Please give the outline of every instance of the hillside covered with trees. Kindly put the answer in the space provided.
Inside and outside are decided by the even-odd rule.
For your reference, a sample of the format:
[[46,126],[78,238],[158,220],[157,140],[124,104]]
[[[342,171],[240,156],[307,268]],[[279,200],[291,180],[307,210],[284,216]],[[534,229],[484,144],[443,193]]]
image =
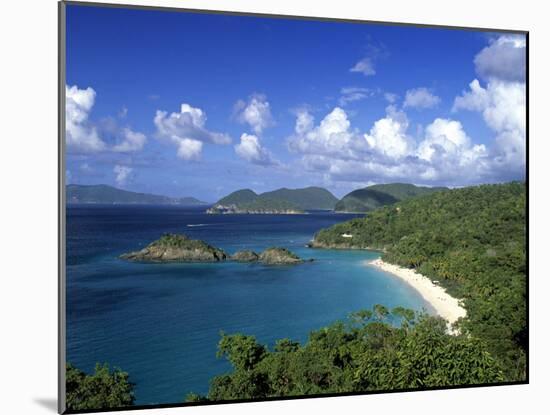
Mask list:
[[283,188],[268,192],[257,194],[253,191],[249,189],[244,189],[236,191],[218,200],[214,206],[207,213],[302,213],[306,210],[332,210],[338,201],[336,197],[326,189],[318,187],[305,187],[307,188],[295,189]]
[[336,205],[334,210],[338,212],[368,212],[387,205],[391,205],[401,201],[428,194],[439,191],[448,190],[446,187],[425,187],[404,183],[390,183],[388,184],[379,184],[366,187],[366,188],[354,190],[343,197]]
[[525,380],[526,372],[527,333],[526,320],[526,192],[524,183],[515,182],[506,184],[484,185],[434,193],[389,206],[370,213],[366,217],[351,220],[321,231],[315,236],[312,246],[327,248],[371,248],[383,250],[383,260],[414,269],[440,283],[452,295],[463,299],[468,315],[460,324],[462,331],[486,343],[489,351],[501,364],[507,381]]

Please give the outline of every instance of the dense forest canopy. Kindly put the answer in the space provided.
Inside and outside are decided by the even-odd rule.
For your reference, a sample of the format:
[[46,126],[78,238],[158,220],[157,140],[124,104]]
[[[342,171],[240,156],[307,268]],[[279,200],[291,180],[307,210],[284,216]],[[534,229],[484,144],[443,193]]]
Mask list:
[[240,334],[222,336],[218,348],[218,355],[229,360],[233,368],[233,372],[213,378],[207,397],[192,393],[185,398],[190,402],[213,401],[239,399],[260,399],[272,397],[297,396],[366,391],[436,387],[493,383],[502,381],[504,377],[500,363],[487,351],[484,341],[466,334],[452,335],[447,333],[446,323],[443,319],[413,312],[399,307],[391,311],[378,304],[371,310],[362,310],[351,315],[348,321],[335,323],[330,326],[311,333],[306,344],[302,345],[289,339],[280,339],[272,350],[258,343],[254,337]]
[[281,209],[310,210],[321,209],[332,210],[338,201],[336,197],[326,189],[318,187],[305,187],[307,188],[293,189],[283,188],[258,194],[249,189],[244,189],[236,191],[220,199],[215,205],[223,205],[221,206],[235,205],[241,209]]
[[404,183],[390,183],[388,184],[382,184],[372,185],[365,188],[354,190],[343,197],[336,205],[334,210],[341,212],[368,212],[387,205],[391,205],[404,200],[438,191],[449,190],[444,187],[425,187]]
[[[441,283],[452,295],[463,299],[468,315],[460,324],[462,330],[487,343],[489,352],[502,364],[506,381],[525,380],[526,371],[527,332],[526,323],[526,192],[524,183],[514,182],[505,184],[485,185],[439,192],[402,202],[390,207],[385,207],[370,213],[364,218],[350,220],[321,231],[315,237],[313,246],[347,248],[373,248],[383,250],[383,259],[389,262],[416,269],[421,273]],[[344,234],[353,236],[345,239]]]
[[110,370],[108,365],[97,364],[93,374],[87,374],[72,365],[69,362],[66,367],[66,405],[69,410],[104,409],[113,408],[118,408],[133,405],[134,401],[134,384],[130,382],[128,374],[118,369]]

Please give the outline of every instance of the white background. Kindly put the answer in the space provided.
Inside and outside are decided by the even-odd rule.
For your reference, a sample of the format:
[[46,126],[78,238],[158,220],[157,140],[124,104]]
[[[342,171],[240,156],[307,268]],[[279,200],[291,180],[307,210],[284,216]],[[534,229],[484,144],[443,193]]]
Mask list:
[[[1,336],[0,345],[0,412],[10,414],[54,414],[56,404],[57,372],[57,38],[57,5],[55,0],[13,0],[2,2],[0,16],[0,170],[0,221]],[[408,414],[541,413],[548,404],[549,385],[547,295],[550,277],[543,269],[548,231],[546,163],[549,136],[546,125],[549,119],[548,88],[550,38],[547,12],[543,1],[465,0],[383,0],[373,1],[339,0],[331,2],[296,0],[248,0],[204,1],[130,0],[140,4],[284,14],[530,30],[530,310],[531,320],[530,385],[305,400],[144,411],[139,414],[242,414],[298,412],[335,413],[392,413],[402,411]]]

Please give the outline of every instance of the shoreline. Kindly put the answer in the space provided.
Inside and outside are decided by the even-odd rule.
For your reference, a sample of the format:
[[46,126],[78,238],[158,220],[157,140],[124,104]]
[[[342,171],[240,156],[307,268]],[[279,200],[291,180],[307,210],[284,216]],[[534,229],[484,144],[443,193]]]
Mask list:
[[373,266],[397,277],[404,281],[416,290],[433,308],[439,316],[446,320],[451,331],[451,325],[457,321],[460,317],[466,317],[467,313],[465,309],[460,305],[460,301],[446,292],[444,288],[435,284],[427,277],[418,273],[414,270],[405,268],[384,262],[381,258],[370,261],[365,261],[367,266]]

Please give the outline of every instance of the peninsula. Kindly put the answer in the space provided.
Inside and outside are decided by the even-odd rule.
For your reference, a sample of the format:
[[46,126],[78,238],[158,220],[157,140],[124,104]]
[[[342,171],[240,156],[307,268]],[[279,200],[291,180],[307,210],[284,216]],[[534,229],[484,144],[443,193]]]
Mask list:
[[327,190],[319,187],[308,187],[300,189],[291,189],[283,188],[276,190],[259,194],[249,189],[241,189],[230,194],[217,201],[206,213],[213,214],[304,214],[306,210],[332,210],[339,200]]
[[522,379],[525,374],[527,343],[525,296],[526,292],[526,189],[523,182],[474,186],[431,193],[377,209],[363,218],[356,218],[319,231],[310,246],[320,248],[376,249],[382,251],[381,260],[370,263],[406,281],[419,291],[449,323],[457,322],[458,329],[485,342],[490,353],[498,359],[508,379]]

